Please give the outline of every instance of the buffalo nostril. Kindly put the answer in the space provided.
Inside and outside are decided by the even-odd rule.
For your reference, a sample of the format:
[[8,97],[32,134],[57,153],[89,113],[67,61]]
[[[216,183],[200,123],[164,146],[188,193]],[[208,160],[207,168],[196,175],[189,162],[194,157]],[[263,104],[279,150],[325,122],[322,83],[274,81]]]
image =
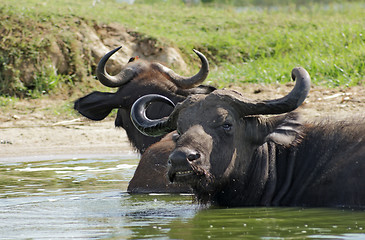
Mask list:
[[187,158],[189,161],[193,161],[200,158],[200,154],[198,153],[194,154],[189,154]]

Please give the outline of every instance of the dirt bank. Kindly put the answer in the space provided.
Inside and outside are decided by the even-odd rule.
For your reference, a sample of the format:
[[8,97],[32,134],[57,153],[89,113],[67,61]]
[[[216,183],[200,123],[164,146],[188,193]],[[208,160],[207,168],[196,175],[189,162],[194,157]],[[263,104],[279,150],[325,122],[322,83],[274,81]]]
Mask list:
[[[39,100],[27,100],[16,102],[10,107],[2,108],[0,119],[0,162],[19,161],[23,159],[29,160],[31,155],[35,159],[39,159],[46,155],[66,155],[70,156],[94,154],[114,154],[118,155],[135,153],[127,140],[124,130],[114,128],[114,119],[110,117],[103,121],[97,122],[90,121],[78,115],[71,115],[67,116],[60,114],[56,115],[51,111],[58,106],[64,104],[66,100],[37,99]],[[364,117],[365,104],[365,87],[359,87],[328,89],[320,87],[313,87],[308,98],[303,105],[300,110],[307,119],[313,119],[328,116],[335,118],[339,118],[355,116],[362,118]],[[247,85],[243,88],[233,88],[245,94],[248,98],[257,99],[267,99],[281,97],[292,89],[293,83],[285,85],[261,85],[255,84]]]

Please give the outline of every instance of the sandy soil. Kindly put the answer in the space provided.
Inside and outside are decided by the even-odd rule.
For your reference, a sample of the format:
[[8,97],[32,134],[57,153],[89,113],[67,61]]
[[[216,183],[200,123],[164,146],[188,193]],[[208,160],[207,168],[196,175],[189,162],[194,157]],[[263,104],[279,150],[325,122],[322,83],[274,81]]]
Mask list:
[[45,156],[55,158],[58,156],[67,157],[90,155],[124,155],[135,154],[127,139],[124,130],[114,128],[114,122],[110,120],[103,122],[96,122],[84,121],[80,119],[73,119],[59,122],[49,122],[35,121],[24,124],[19,124],[19,120],[13,121],[18,123],[8,127],[0,127],[0,135],[1,139],[0,150],[0,162],[41,160]]
[[37,100],[20,101],[14,104],[12,108],[3,109],[0,119],[0,162],[19,161],[29,161],[63,157],[70,158],[91,155],[132,155],[137,156],[137,154],[131,146],[123,129],[114,128],[114,120],[111,116],[102,121],[95,122],[76,114],[70,116],[56,115],[49,110],[56,106],[64,104],[64,100],[37,99]]
[[[124,130],[114,128],[114,119],[110,117],[100,122],[94,122],[77,115],[70,117],[52,114],[52,108],[58,106],[68,100],[37,99],[39,100],[22,100],[1,109],[0,124],[0,162],[39,160],[46,156],[75,156],[95,154],[112,155],[118,155],[135,154],[127,139]],[[355,116],[363,119],[365,107],[365,87],[359,87],[328,89],[320,87],[313,87],[308,98],[300,109],[306,119],[314,119],[329,116],[335,118],[351,117]],[[293,83],[285,85],[261,85],[257,84],[247,85],[243,88],[232,87],[252,99],[271,99],[283,96],[292,89]]]

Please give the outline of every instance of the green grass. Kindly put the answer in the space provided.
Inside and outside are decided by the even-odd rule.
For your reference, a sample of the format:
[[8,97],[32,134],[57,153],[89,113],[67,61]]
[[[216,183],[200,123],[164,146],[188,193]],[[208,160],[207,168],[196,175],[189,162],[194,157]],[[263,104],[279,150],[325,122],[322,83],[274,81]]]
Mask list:
[[[53,41],[63,41],[68,48],[72,49],[72,42],[75,35],[71,32],[60,31],[63,26],[71,26],[71,30],[76,30],[74,18],[82,18],[92,25],[93,21],[106,23],[117,22],[132,30],[157,40],[157,44],[174,46],[180,49],[190,66],[197,65],[196,58],[191,50],[195,48],[203,52],[211,62],[212,70],[209,79],[214,85],[225,86],[232,84],[285,82],[289,81],[290,72],[293,67],[302,66],[308,70],[314,84],[330,86],[360,85],[365,82],[365,4],[361,2],[345,2],[340,4],[311,4],[303,6],[295,5],[292,0],[288,5],[275,8],[251,8],[238,10],[234,6],[237,1],[224,1],[233,4],[218,8],[214,4],[189,6],[175,0],[165,2],[156,0],[132,5],[117,3],[113,0],[102,0],[92,7],[92,0],[46,0],[42,1],[26,0],[0,2],[1,15],[1,34],[7,29],[17,28],[22,34],[0,44],[0,50],[20,59],[37,59]],[[77,53],[67,59],[73,67],[71,72],[58,77],[45,68],[37,77],[42,80],[39,88],[33,85],[31,89],[33,93],[45,91],[50,92],[60,84],[78,81],[91,75],[92,66],[82,59],[74,59]],[[4,65],[7,56],[0,57],[0,81],[6,80],[6,68],[14,67],[15,79],[8,79],[15,91],[29,91],[29,87],[22,82],[20,65]],[[6,88],[7,84],[1,83],[0,90]],[[11,20],[6,24],[6,16],[11,16]],[[46,81],[48,74],[53,80]],[[29,24],[33,27],[25,29]]]

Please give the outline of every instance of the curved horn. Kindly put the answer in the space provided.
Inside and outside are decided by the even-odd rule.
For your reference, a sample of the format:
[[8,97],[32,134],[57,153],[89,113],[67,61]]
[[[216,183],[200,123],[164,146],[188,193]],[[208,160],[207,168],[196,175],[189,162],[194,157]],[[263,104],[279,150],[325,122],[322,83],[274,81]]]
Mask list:
[[99,81],[105,86],[113,88],[122,86],[124,84],[132,79],[135,75],[135,70],[132,68],[125,67],[121,72],[114,76],[109,75],[106,71],[106,64],[109,58],[122,47],[121,46],[117,48],[116,48],[108,53],[102,57],[98,64],[96,72],[96,75]]
[[174,83],[179,87],[185,89],[191,88],[198,84],[202,83],[206,78],[208,76],[209,70],[209,63],[206,57],[200,52],[194,49],[192,50],[197,54],[201,61],[202,65],[198,73],[191,77],[187,77],[181,76],[176,73],[171,69],[162,65],[163,64],[155,63],[153,66],[159,71],[167,75],[173,83]]
[[299,107],[303,103],[309,92],[310,88],[311,81],[310,80],[310,76],[306,70],[302,67],[298,67],[293,69],[291,74],[292,78],[296,83],[294,87],[291,92],[287,95],[283,97],[278,99],[270,100],[254,103],[249,107],[252,112],[248,111],[248,115],[261,114],[280,114],[292,111]]
[[146,111],[150,103],[155,102],[160,102],[165,103],[175,108],[175,104],[171,100],[164,96],[156,94],[150,94],[142,97],[137,100],[133,105],[131,109],[131,119],[134,125],[139,131],[145,135],[150,136],[160,136],[168,133],[175,130],[170,121],[168,116],[160,119],[150,120],[146,115]]

